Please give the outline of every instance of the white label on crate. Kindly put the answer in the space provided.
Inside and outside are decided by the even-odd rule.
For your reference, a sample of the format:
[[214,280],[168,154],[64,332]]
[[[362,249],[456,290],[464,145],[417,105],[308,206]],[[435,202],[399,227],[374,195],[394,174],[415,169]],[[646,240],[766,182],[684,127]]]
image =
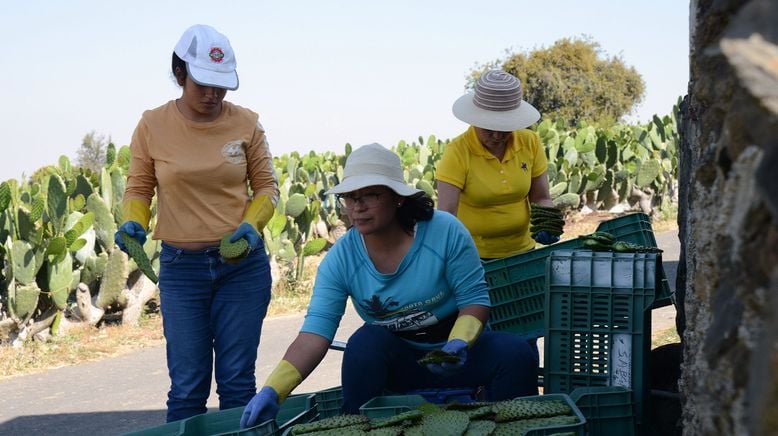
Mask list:
[[632,338],[630,334],[613,334],[612,350],[611,357],[611,386],[620,386],[631,389],[631,369],[632,357],[631,340]]

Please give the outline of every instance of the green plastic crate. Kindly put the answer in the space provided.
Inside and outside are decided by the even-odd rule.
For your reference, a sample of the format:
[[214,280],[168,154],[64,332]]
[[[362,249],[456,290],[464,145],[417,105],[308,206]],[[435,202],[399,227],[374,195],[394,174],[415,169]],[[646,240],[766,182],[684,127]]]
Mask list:
[[274,421],[268,421],[247,429],[240,429],[240,420],[244,407],[237,407],[235,408],[202,414],[187,419],[182,422],[180,436],[191,436],[214,435],[225,436],[230,435],[253,436],[259,436],[272,435],[276,433],[278,428]]
[[542,427],[529,430],[522,435],[525,436],[545,436],[563,434],[585,435],[585,429],[586,419],[576,405],[568,395],[564,393],[552,393],[543,395],[518,397],[523,400],[538,401],[558,400],[566,403],[572,411],[572,414],[578,418],[578,422],[573,424],[564,425],[558,426]]
[[617,386],[608,387],[588,387],[576,388],[570,393],[570,397],[585,417],[587,422],[586,426],[588,434],[600,436],[631,436],[636,434],[634,410],[634,405],[632,401],[632,390]]
[[506,331],[531,337],[543,337],[544,329],[545,269],[545,260],[554,249],[574,249],[583,246],[577,238],[502,259],[488,261],[483,264],[491,302],[489,325],[495,330]]
[[333,416],[340,415],[343,402],[343,397],[342,388],[339,386],[319,391],[315,393],[315,397],[318,410],[319,419],[327,418]]
[[381,396],[373,398],[360,407],[360,414],[364,415],[372,419],[388,417],[396,415],[414,409],[423,404],[428,402],[422,395],[394,395],[392,396]]
[[[375,397],[360,407],[360,413],[372,419],[377,419],[392,416],[414,409],[427,402],[421,395],[399,395],[397,396],[385,396]],[[521,397],[519,398],[523,400],[534,401],[542,401],[555,400],[564,402],[569,406],[573,415],[578,419],[577,423],[565,425],[534,428],[524,433],[524,436],[540,436],[564,434],[584,435],[584,427],[586,423],[586,418],[567,394],[559,394],[555,394]]]
[[[502,259],[488,261],[483,264],[492,304],[489,324],[493,330],[505,331],[530,337],[539,337],[544,335],[545,323],[544,319],[546,280],[546,261],[552,251],[577,249],[582,247],[581,241],[576,238]],[[607,231],[613,234],[617,239],[642,245],[656,247],[656,242],[648,216],[642,213],[636,213],[601,222],[596,231]],[[659,270],[662,278],[662,290],[653,307],[659,307],[670,304],[670,290],[660,264]]]
[[579,387],[604,386],[621,386],[632,390],[638,426],[642,421],[643,411],[648,405],[650,389],[649,362],[651,322],[650,309],[655,299],[659,282],[658,257],[655,253],[624,253],[594,252],[583,250],[554,251],[547,261],[548,295],[546,302],[546,324],[544,389],[550,393],[569,393]]
[[133,436],[185,436],[218,435],[263,436],[281,434],[284,430],[296,424],[308,422],[316,419],[317,413],[314,394],[290,396],[281,406],[275,421],[267,421],[247,429],[240,429],[240,421],[244,407],[240,407],[198,415],[184,420],[169,423],[129,434]]
[[463,403],[467,403],[484,400],[478,396],[482,394],[481,389],[475,388],[429,388],[427,389],[418,389],[407,392],[405,392],[405,395],[420,395],[428,402],[435,404],[446,404],[454,402]]
[[315,399],[315,394],[298,394],[298,395],[289,395],[281,406],[275,420],[278,428],[276,435],[297,424],[312,422],[318,418],[318,406]]
[[[619,240],[650,247],[658,247],[653,231],[650,218],[645,213],[634,213],[614,219],[601,222],[598,226],[597,231],[604,231],[613,234]],[[659,266],[661,281],[661,286],[652,307],[653,308],[663,307],[672,304],[672,292],[660,261]]]
[[182,421],[175,421],[158,426],[150,428],[145,429],[138,431],[125,434],[125,436],[177,436],[180,434],[181,430]]

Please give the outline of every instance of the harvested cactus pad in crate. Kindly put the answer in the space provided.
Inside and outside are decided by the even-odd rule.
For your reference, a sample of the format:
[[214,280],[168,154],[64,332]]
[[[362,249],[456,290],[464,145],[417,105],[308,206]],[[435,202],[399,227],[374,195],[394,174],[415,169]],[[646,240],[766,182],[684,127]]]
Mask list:
[[551,394],[542,396],[524,397],[500,402],[456,403],[441,406],[428,403],[419,404],[409,395],[408,404],[414,407],[410,410],[398,406],[397,410],[405,410],[392,416],[378,418],[373,416],[380,416],[372,406],[386,403],[380,399],[389,397],[377,397],[363,405],[360,409],[362,415],[348,415],[326,418],[317,422],[295,425],[289,432],[293,435],[319,435],[330,434],[342,436],[349,435],[523,435],[529,436],[555,434],[583,435],[585,419],[570,398],[564,394]]

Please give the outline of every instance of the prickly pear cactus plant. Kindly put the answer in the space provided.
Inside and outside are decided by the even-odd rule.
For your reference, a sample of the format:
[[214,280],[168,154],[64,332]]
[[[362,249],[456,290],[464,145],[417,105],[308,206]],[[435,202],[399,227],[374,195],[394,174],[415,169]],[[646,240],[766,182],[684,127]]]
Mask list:
[[94,253],[83,261],[83,267],[80,274],[80,282],[87,284],[91,289],[103,277],[108,259],[108,253],[102,252],[96,256]]
[[49,259],[46,264],[47,266],[47,285],[49,294],[52,302],[58,309],[62,310],[67,307],[67,301],[71,292],[76,287],[72,285],[73,269],[72,256],[66,255],[55,260]]
[[33,315],[38,304],[39,298],[41,292],[39,288],[35,283],[27,284],[12,284],[9,288],[9,303],[12,315],[22,321],[27,319]]
[[117,229],[114,219],[109,208],[100,196],[96,193],[92,193],[87,199],[86,205],[86,209],[94,214],[94,227],[97,238],[104,251],[112,251],[114,246],[114,235]]
[[40,266],[31,246],[27,241],[14,241],[6,240],[5,249],[9,260],[8,269],[8,282],[7,289],[10,314],[23,321],[33,314],[39,300],[40,290],[35,282],[35,277]]
[[126,254],[120,250],[114,250],[109,256],[101,282],[99,292],[96,301],[96,305],[100,308],[104,309],[115,303],[124,304],[120,300],[122,291],[126,285],[129,273],[128,270],[128,258]]

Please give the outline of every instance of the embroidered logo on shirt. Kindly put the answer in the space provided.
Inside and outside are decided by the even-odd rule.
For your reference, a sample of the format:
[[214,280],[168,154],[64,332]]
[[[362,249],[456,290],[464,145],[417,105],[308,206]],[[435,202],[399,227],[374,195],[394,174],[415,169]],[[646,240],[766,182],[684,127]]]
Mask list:
[[228,162],[235,164],[241,164],[246,162],[246,157],[245,152],[243,147],[244,141],[240,140],[234,140],[226,143],[223,147],[221,152],[224,159]]
[[525,172],[528,171],[528,167],[526,162],[522,162],[521,165],[521,169],[525,171]]
[[215,47],[210,49],[209,56],[212,62],[221,63],[224,57],[224,53],[223,53],[222,49],[218,48],[219,47]]

